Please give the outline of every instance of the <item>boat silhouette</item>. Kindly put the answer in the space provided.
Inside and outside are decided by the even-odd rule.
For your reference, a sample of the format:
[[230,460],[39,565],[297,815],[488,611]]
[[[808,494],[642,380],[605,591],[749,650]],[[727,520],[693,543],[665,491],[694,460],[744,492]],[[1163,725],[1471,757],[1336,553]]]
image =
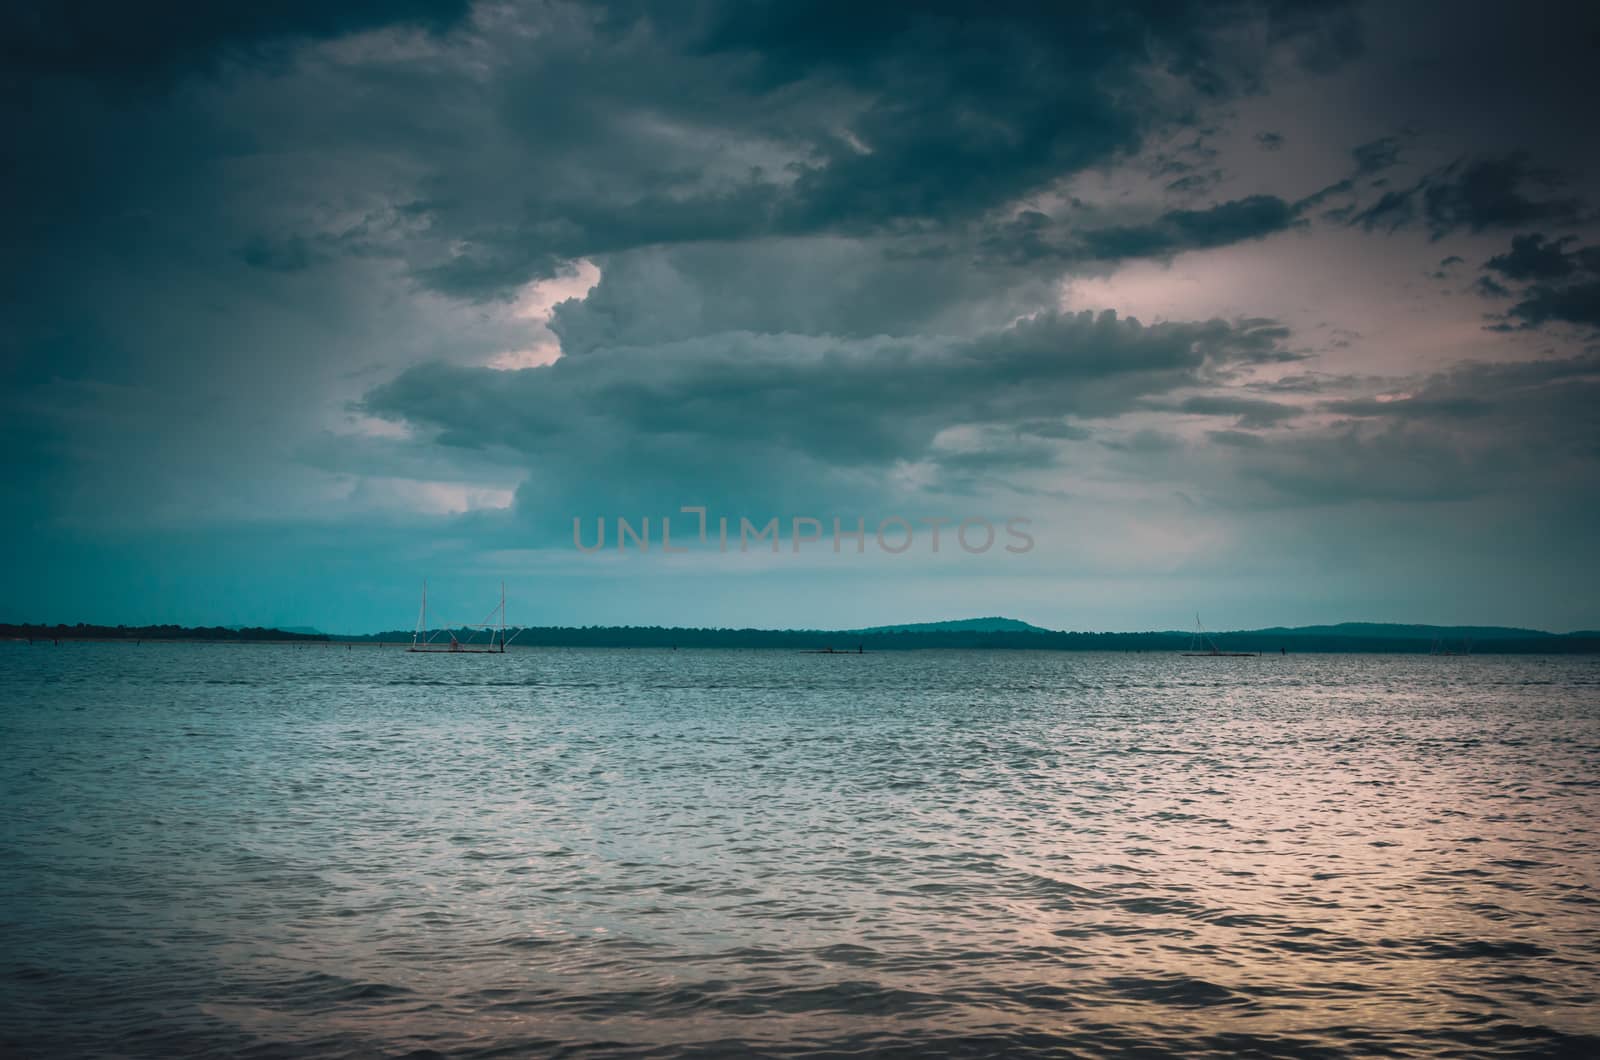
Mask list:
[[[1219,648],[1211,637],[1204,629],[1197,612],[1196,615],[1196,627],[1190,641],[1189,650],[1180,653],[1186,657],[1257,657],[1259,652],[1246,652],[1224,651]],[[1207,650],[1198,650],[1203,644]]]
[[[429,632],[427,624],[427,582],[423,580],[421,606],[411,645],[405,651],[419,653],[447,653],[500,654],[505,652],[508,641],[506,635],[506,604],[504,583],[501,584],[500,603],[481,623],[464,624],[456,628],[464,630],[484,630],[488,635],[487,643],[462,642],[453,630],[440,630]],[[436,643],[433,639],[441,633],[449,635],[448,643]]]

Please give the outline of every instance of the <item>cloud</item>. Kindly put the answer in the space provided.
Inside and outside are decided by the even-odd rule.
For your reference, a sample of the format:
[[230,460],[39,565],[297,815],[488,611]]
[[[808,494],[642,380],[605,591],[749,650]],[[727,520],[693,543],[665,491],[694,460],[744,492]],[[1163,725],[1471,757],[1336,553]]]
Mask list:
[[[1447,19],[1386,19],[1376,9],[1285,0],[1110,4],[608,3],[276,3],[245,10],[76,3],[0,16],[7,209],[0,217],[0,431],[7,441],[8,584],[52,603],[65,582],[94,604],[114,581],[135,602],[183,558],[203,597],[219,542],[266,599],[291,582],[326,594],[326,577],[292,576],[300,567],[365,562],[366,591],[424,563],[481,575],[483,548],[550,544],[574,513],[660,513],[698,502],[752,515],[1013,503],[1085,529],[1056,552],[1061,571],[1085,555],[1148,570],[1151,557],[1189,556],[1229,592],[1223,550],[1279,572],[1346,542],[1331,509],[1364,533],[1390,515],[1453,502],[1476,504],[1457,556],[1489,556],[1494,518],[1579,533],[1593,475],[1593,434],[1573,401],[1593,399],[1592,376],[1519,380],[1514,361],[1556,362],[1581,348],[1595,315],[1588,208],[1554,175],[1592,172],[1578,128],[1594,64],[1570,11],[1533,21],[1489,4],[1455,5]],[[1503,293],[1489,333],[1459,267],[1443,285],[1423,275],[1449,249]],[[611,615],[591,600],[594,578],[540,557],[597,621],[632,618],[633,592]],[[1437,513],[1371,545],[1373,555],[1437,535]],[[1420,373],[1468,353],[1498,365],[1475,376]],[[1310,508],[1286,547],[1261,528]],[[683,602],[681,587],[661,596],[662,618]]]
[[[1547,241],[1541,233],[1531,233],[1513,237],[1511,251],[1490,258],[1485,264],[1485,268],[1498,272],[1510,279],[1519,281],[1560,279],[1570,275],[1577,269],[1577,255],[1568,255],[1562,249],[1571,239]],[[1591,248],[1593,252],[1600,253],[1600,248]]]
[[1234,430],[1215,430],[1207,432],[1206,436],[1213,444],[1242,448],[1260,449],[1266,447],[1269,443],[1263,436],[1248,431]]
[[1015,267],[973,268],[970,258],[954,253],[891,255],[880,241],[827,237],[752,240],[738,244],[697,244],[647,248],[608,256],[599,285],[584,298],[557,306],[552,325],[567,353],[580,354],[595,347],[650,345],[723,332],[744,331],[867,338],[878,335],[960,334],[994,329],[1055,301],[1054,275]]
[[1509,316],[1516,318],[1528,327],[1538,327],[1551,322],[1559,322],[1591,327],[1600,327],[1600,277],[1592,277],[1579,282],[1559,287],[1543,284],[1536,284],[1525,290],[1522,299],[1508,310]]
[[985,255],[1008,262],[1055,260],[1074,263],[1118,262],[1136,258],[1166,259],[1182,253],[1213,248],[1263,238],[1297,226],[1299,211],[1277,196],[1257,195],[1200,209],[1170,209],[1147,223],[1081,227],[1070,220],[1060,221],[1031,210],[989,231],[982,244]]
[[291,237],[276,241],[258,236],[248,241],[239,251],[241,259],[253,267],[273,271],[296,272],[306,269],[326,257],[302,237]]
[[1554,198],[1538,197],[1526,190],[1531,186],[1545,191],[1560,186],[1560,179],[1552,172],[1532,168],[1525,154],[1515,153],[1500,157],[1490,157],[1452,164],[1425,184],[1423,191],[1428,222],[1436,236],[1462,227],[1475,232],[1492,227],[1513,227],[1542,222],[1559,223],[1577,220],[1581,202],[1573,197]]
[[1561,176],[1554,171],[1533,167],[1526,153],[1514,152],[1503,155],[1459,159],[1428,174],[1408,188],[1386,191],[1376,203],[1352,215],[1350,223],[1369,229],[1395,230],[1409,224],[1422,222],[1436,239],[1461,229],[1474,233],[1494,228],[1520,227],[1532,224],[1566,224],[1578,222],[1584,213],[1580,198],[1551,194],[1564,185]]
[[1304,410],[1295,406],[1263,399],[1232,395],[1201,395],[1186,398],[1175,406],[1176,411],[1209,416],[1237,416],[1237,426],[1244,428],[1260,428],[1271,427],[1302,415]]
[[[1592,354],[1525,362],[1468,363],[1413,382],[1405,393],[1325,402],[1319,407],[1337,418],[1323,426],[1274,437],[1266,444],[1245,443],[1248,451],[1233,463],[1232,481],[1262,485],[1268,492],[1254,495],[1246,487],[1226,491],[1234,504],[1340,504],[1379,500],[1393,503],[1428,504],[1474,498],[1520,496],[1540,505],[1577,483],[1600,481],[1600,434],[1589,408],[1600,396],[1600,359]],[[1218,439],[1236,447],[1238,439]]]
[[118,84],[161,81],[187,69],[211,70],[223,59],[267,59],[270,47],[297,39],[331,38],[384,26],[411,25],[433,32],[444,32],[464,20],[469,7],[467,0],[271,0],[248,4],[215,4],[192,0],[169,0],[133,5],[86,0],[58,0],[54,3],[9,5],[0,17],[0,63],[14,76],[20,73],[81,77]]
[[[522,501],[562,509],[635,494],[688,497],[712,493],[727,504],[804,497],[815,503],[831,490],[882,503],[896,467],[924,462],[963,472],[1043,465],[1051,450],[1037,439],[1079,439],[1083,432],[1061,426],[1063,418],[1110,418],[1141,406],[1151,396],[1198,384],[1224,366],[1258,358],[1278,345],[1277,332],[1256,322],[1231,324],[1220,321],[1148,325],[1113,314],[1045,312],[969,339],[848,339],[732,332],[649,346],[595,347],[547,366],[511,372],[443,365],[418,366],[368,392],[363,410],[426,431],[443,445],[476,450],[500,447],[529,460],[531,484]],[[940,439],[961,425],[978,429],[959,450]],[[1262,415],[1268,401],[1227,409],[1229,415]]]
[[[1192,113],[1168,101],[1173,82],[1218,99],[1255,88],[1282,54],[1320,63],[1339,52],[1323,22],[1347,20],[1342,10],[1239,2],[1208,11],[1099,4],[1058,10],[1027,4],[1000,4],[975,17],[961,8],[891,6],[872,14],[846,4],[709,4],[693,17],[672,23],[617,5],[577,34],[602,62],[575,63],[571,45],[500,75],[514,94],[502,97],[502,127],[514,133],[504,152],[520,176],[509,189],[488,186],[470,166],[441,165],[430,194],[416,206],[449,253],[416,267],[421,282],[451,296],[486,298],[547,274],[557,262],[676,243],[826,236],[896,240],[942,233],[960,242],[963,231],[1074,175],[1132,154],[1152,132],[1185,125]],[[583,123],[553,121],[539,101],[557,97],[582,101]],[[1260,27],[1260,46],[1241,46],[1250,27]],[[709,167],[705,148],[713,145],[726,164]],[[627,91],[611,72],[628,68]]]
[[1114,260],[1130,257],[1161,257],[1188,250],[1209,248],[1261,237],[1284,230],[1294,223],[1295,213],[1288,203],[1274,196],[1259,195],[1225,203],[1203,210],[1177,210],[1166,213],[1152,224],[1141,226],[1122,226],[1089,231],[1081,237],[1088,254],[1095,259]]
[[[1516,302],[1505,313],[1503,319],[1515,321],[1522,328],[1536,328],[1552,323],[1600,327],[1600,246],[1587,246],[1568,251],[1565,247],[1577,241],[1572,237],[1548,241],[1540,232],[1513,236],[1510,250],[1489,259],[1483,267],[1510,280],[1525,282]],[[1479,293],[1497,297],[1512,297],[1513,291],[1491,277],[1482,275],[1477,282]]]
[[1351,154],[1357,164],[1357,173],[1364,175],[1378,173],[1395,165],[1399,159],[1400,140],[1392,135],[1364,143],[1352,149]]

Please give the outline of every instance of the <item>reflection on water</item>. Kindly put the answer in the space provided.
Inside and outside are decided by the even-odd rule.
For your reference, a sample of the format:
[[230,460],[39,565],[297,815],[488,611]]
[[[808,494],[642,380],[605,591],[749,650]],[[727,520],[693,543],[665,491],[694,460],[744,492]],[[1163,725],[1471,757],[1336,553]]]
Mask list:
[[515,651],[503,657],[226,645],[0,647],[0,1052],[24,1055],[250,1052],[254,1055],[1061,1055],[1100,1054],[1536,1055],[1600,1053],[1600,857],[1600,659],[1301,656],[1195,660],[1149,654],[917,653],[833,657],[769,652]]

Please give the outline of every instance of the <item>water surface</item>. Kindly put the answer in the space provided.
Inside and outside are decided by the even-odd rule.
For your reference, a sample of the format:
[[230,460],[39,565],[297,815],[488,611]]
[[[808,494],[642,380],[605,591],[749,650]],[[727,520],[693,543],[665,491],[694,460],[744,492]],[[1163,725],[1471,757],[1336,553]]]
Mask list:
[[1600,661],[1594,658],[1301,656],[1200,660],[1153,654],[912,652],[833,657],[764,651],[514,650],[502,658],[258,645],[0,645],[0,1051],[9,1055],[516,1056],[1600,1055]]

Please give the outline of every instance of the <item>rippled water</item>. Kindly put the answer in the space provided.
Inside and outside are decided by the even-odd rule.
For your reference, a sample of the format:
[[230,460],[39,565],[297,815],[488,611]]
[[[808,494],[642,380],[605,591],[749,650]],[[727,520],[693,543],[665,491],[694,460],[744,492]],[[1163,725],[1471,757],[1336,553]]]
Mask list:
[[872,1056],[1600,1054],[1600,659],[1301,656],[1194,660],[1154,654],[914,653],[832,657],[774,652],[532,650],[497,656],[411,656],[394,650],[174,645],[0,646],[0,1050],[11,1055],[297,1055]]

